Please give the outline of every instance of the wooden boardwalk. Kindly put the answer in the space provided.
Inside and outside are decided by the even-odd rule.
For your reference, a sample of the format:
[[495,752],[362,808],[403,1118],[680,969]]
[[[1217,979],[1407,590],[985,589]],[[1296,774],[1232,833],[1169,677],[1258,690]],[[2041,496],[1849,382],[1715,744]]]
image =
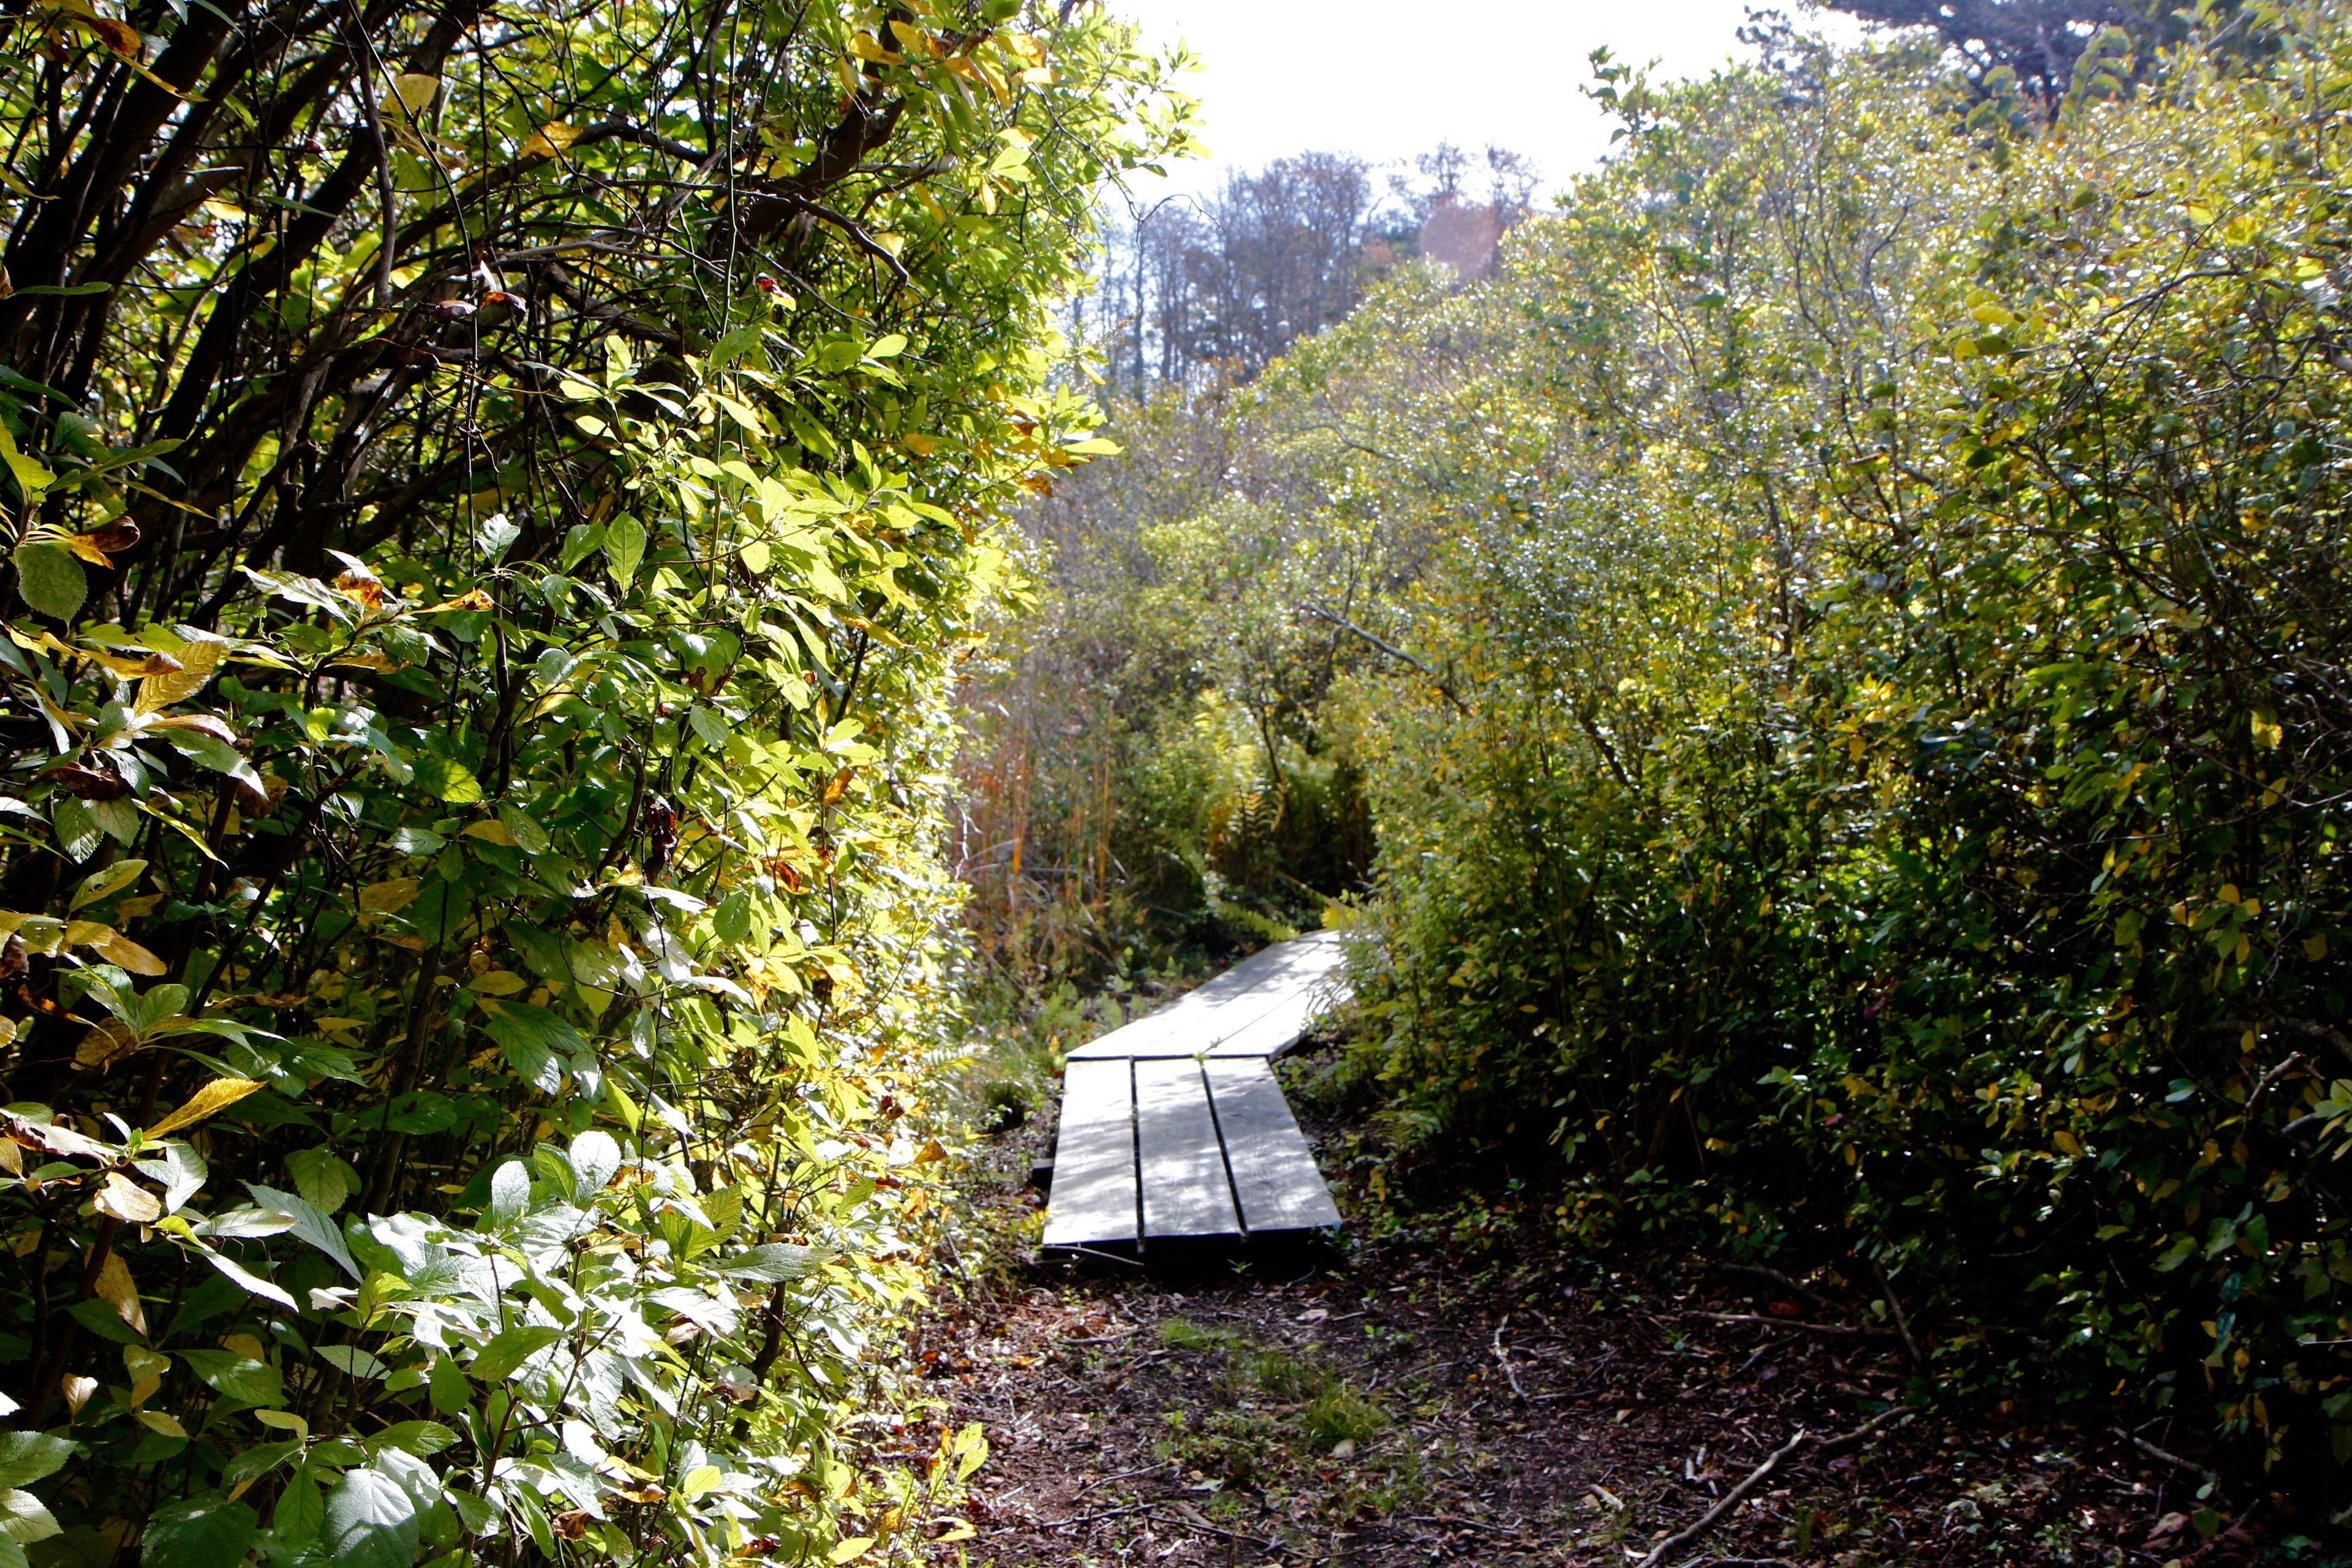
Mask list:
[[1069,1054],[1044,1245],[1142,1251],[1151,1239],[1234,1238],[1338,1226],[1339,1215],[1271,1069],[1271,1061],[1296,1043],[1316,1016],[1344,994],[1340,947],[1335,932],[1317,932],[1265,949],[1161,1010],[1112,1032]]

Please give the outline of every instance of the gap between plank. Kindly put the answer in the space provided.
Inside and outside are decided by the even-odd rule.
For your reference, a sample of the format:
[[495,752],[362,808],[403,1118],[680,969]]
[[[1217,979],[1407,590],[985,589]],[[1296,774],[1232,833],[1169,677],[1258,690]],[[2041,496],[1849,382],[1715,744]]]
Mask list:
[[1136,1058],[1130,1058],[1127,1063],[1129,1081],[1129,1111],[1134,1185],[1136,1256],[1140,1259],[1146,1254],[1145,1217],[1143,1194],[1144,1174],[1141,1150]]
[[[1204,1097],[1209,1108],[1213,1131],[1217,1139],[1221,1165],[1225,1175],[1239,1236],[1246,1242],[1249,1236],[1248,1223],[1243,1210],[1242,1198],[1234,1173],[1230,1151],[1223,1127],[1213,1087],[1206,1071],[1206,1060],[1196,1061],[1196,1071],[1200,1075]],[[1140,1173],[1140,1164],[1139,1157],[1139,1178]]]

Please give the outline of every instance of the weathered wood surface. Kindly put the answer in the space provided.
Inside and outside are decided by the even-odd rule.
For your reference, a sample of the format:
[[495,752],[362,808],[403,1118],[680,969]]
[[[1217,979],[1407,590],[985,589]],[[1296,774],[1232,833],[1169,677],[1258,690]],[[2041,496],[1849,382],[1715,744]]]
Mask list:
[[1269,1067],[1263,1061],[1212,1058],[1202,1063],[1224,1150],[1240,1219],[1250,1233],[1310,1229],[1339,1225],[1340,1217]]
[[1070,1060],[1213,1055],[1274,1057],[1296,1043],[1314,1016],[1344,994],[1343,953],[1336,932],[1316,932],[1265,949],[1156,1013],[1134,1021],[1070,1053]]
[[1134,1088],[1143,1227],[1145,1237],[1208,1237],[1239,1234],[1240,1227],[1216,1119],[1212,1112],[1201,1062],[1187,1059],[1149,1058],[1134,1062]]
[[1046,1246],[1134,1241],[1139,1232],[1131,1062],[1115,1061],[1072,1062],[1066,1070],[1050,1205],[1044,1239]]
[[1152,1239],[1238,1237],[1337,1226],[1340,1218],[1271,1070],[1270,1061],[1297,1042],[1318,1014],[1345,994],[1337,935],[1320,932],[1267,948],[1150,1016],[1134,1021],[1069,1055],[1045,1241],[1046,1247],[1145,1247]]

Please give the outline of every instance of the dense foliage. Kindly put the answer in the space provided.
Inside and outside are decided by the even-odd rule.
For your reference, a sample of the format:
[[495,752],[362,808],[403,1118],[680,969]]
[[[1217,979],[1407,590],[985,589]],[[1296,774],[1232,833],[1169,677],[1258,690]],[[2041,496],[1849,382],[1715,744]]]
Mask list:
[[878,1352],[919,1271],[937,1147],[923,1130],[924,1064],[943,1039],[942,926],[956,900],[939,852],[953,660],[1010,576],[990,521],[1007,500],[1091,451],[1084,405],[1048,387],[1049,308],[1076,279],[1097,182],[1182,135],[1152,63],[1092,9],[985,0],[806,5],[140,4],[124,18],[65,0],[0,19],[6,279],[0,300],[0,453],[15,532],[0,647],[5,1110],[0,1111],[2,1563],[232,1565],[251,1556],[394,1568],[413,1561],[912,1557],[941,1532],[978,1436],[897,1424]]
[[[1401,276],[1211,420],[1224,451],[1273,453],[1288,479],[1264,492],[1204,496],[1154,562],[1252,562],[1199,577],[1170,620],[1210,631],[1248,595],[1255,640],[1223,638],[1216,700],[1281,689],[1329,756],[1369,777],[1379,856],[1357,955],[1365,1044],[1402,1146],[1489,1151],[1570,1230],[1885,1275],[1937,1384],[2032,1384],[2072,1400],[2146,1403],[2208,1419],[2242,1463],[2334,1488],[2352,1453],[2352,1219],[2340,1156],[2352,1143],[2352,1026],[2347,1012],[2347,563],[2352,31],[2320,8],[2236,17],[2229,47],[2136,59],[2120,34],[2092,40],[2049,106],[1924,44],[1840,51],[1779,36],[1762,66],[1665,89],[1604,65],[1600,91],[1624,121],[1620,154],[1510,240],[1503,276],[1464,289],[1426,272]],[[1181,426],[1159,411],[1120,432]]]

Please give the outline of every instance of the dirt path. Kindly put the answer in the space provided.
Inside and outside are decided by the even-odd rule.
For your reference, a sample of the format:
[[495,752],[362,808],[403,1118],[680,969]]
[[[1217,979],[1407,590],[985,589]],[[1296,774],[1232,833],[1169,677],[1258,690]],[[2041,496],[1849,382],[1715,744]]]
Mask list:
[[[1361,1194],[1338,1193],[1351,1235],[1323,1267],[1255,1277],[1094,1275],[1015,1263],[945,1310],[919,1351],[952,1421],[982,1423],[993,1453],[980,1475],[974,1565],[1324,1563],[1629,1564],[1699,1519],[1801,1428],[1825,1437],[1848,1432],[1911,1397],[1904,1342],[1892,1328],[1832,1334],[1804,1327],[1864,1328],[1867,1296],[1826,1279],[1803,1287],[1717,1271],[1666,1281],[1468,1232],[1363,1239]],[[1664,1563],[2194,1564],[2252,1562],[2252,1542],[2215,1511],[2196,1520],[2195,1485],[2119,1441],[2002,1415],[1959,1431],[1942,1417],[1903,1418],[1840,1451],[1800,1447],[1706,1533],[1665,1553]],[[1018,1183],[1041,1133],[1003,1139],[982,1185],[996,1223],[1016,1239],[1036,1200]]]

